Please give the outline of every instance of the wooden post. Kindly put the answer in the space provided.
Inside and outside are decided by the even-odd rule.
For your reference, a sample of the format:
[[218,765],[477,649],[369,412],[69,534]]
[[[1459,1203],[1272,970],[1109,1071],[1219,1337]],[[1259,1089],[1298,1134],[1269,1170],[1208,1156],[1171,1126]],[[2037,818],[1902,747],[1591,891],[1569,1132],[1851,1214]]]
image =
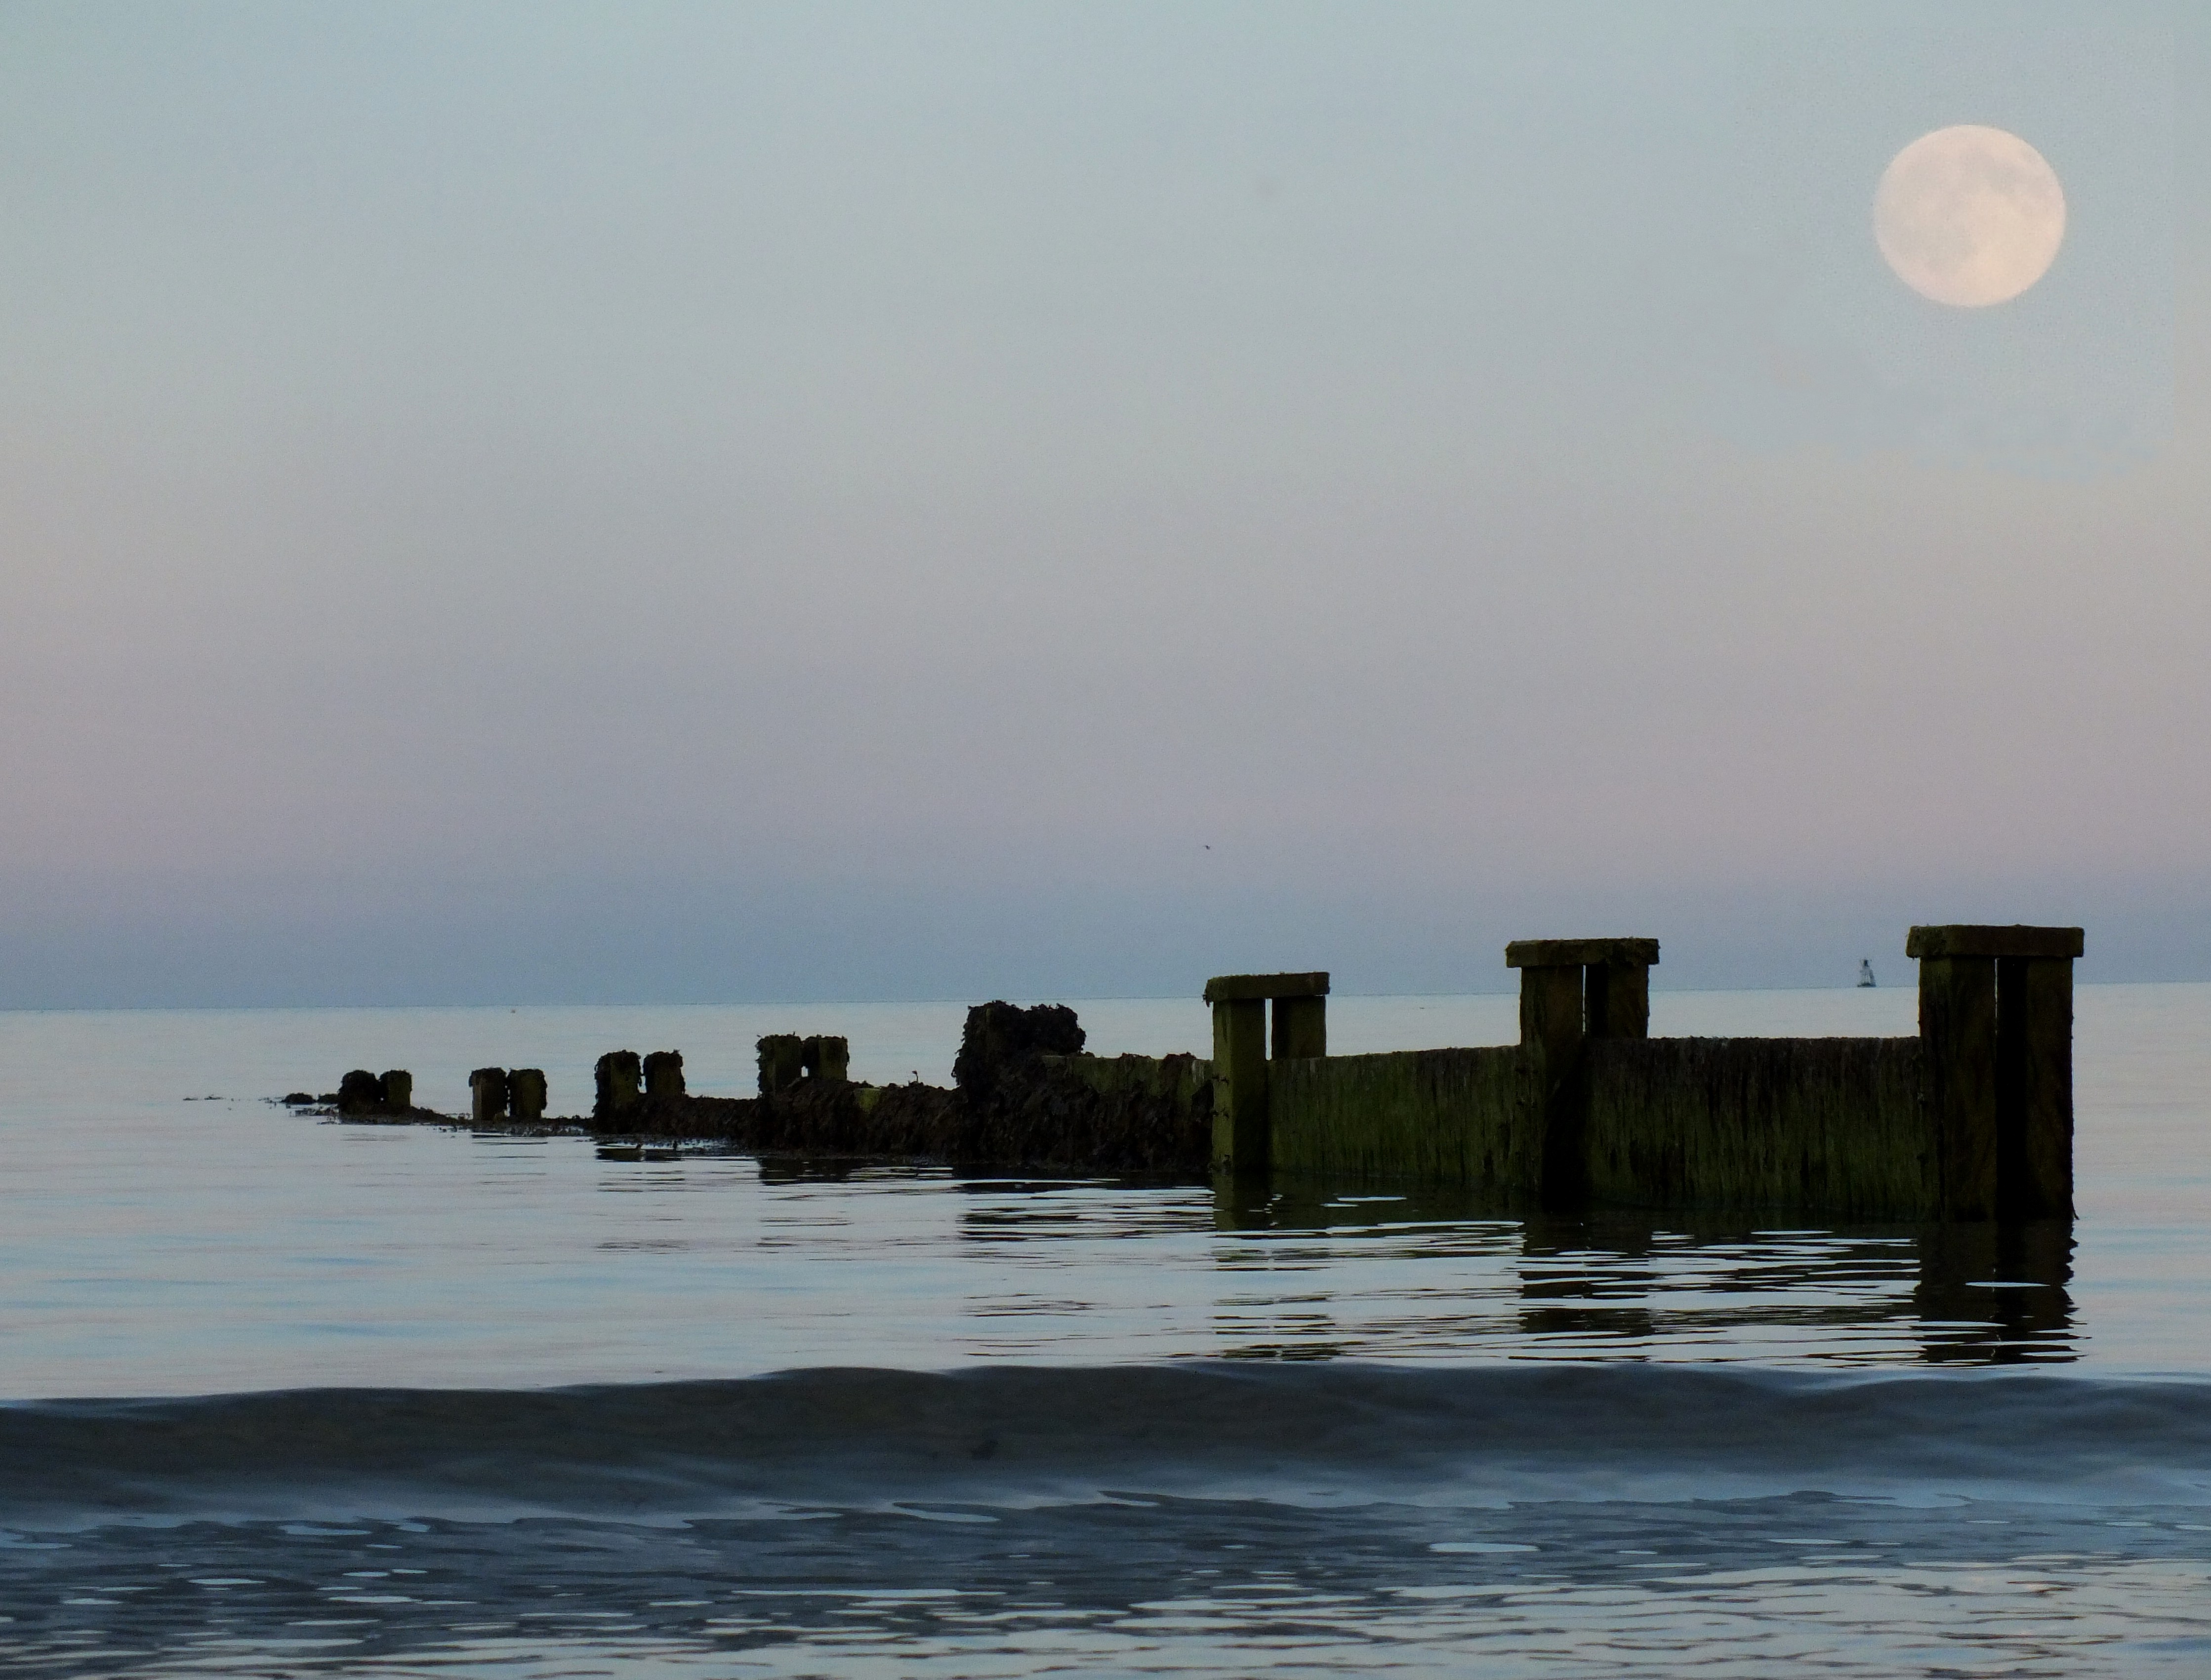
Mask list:
[[498,1067],[486,1067],[473,1071],[469,1080],[472,1097],[472,1120],[479,1124],[506,1119],[508,1108],[508,1089],[506,1071]]
[[1521,970],[1522,1121],[1531,1155],[1541,1163],[1540,1197],[1545,1207],[1565,1208],[1578,1205],[1586,1197],[1587,1173],[1583,1150],[1588,1100],[1583,1067],[1584,1036],[1644,1036],[1648,1024],[1648,969],[1658,963],[1659,946],[1655,938],[1617,938],[1514,941],[1506,947],[1506,965]]
[[2071,963],[2084,948],[2081,928],[2020,926],[1943,925],[1912,928],[1906,954],[1919,960],[1923,1097],[1938,1163],[1939,1212],[1949,1219],[2027,1218],[2071,1212]]
[[604,1054],[595,1065],[595,1120],[604,1122],[633,1107],[639,1099],[640,1061],[634,1051],[619,1050]]
[[848,1078],[849,1055],[848,1040],[841,1036],[818,1035],[807,1036],[803,1042],[801,1064],[803,1073],[809,1077],[842,1081]]
[[1649,1032],[1649,969],[1642,964],[1604,963],[1585,966],[1585,1010],[1587,1035],[1592,1038],[1647,1038]]
[[1268,1163],[1268,1069],[1266,1059],[1266,1001],[1263,999],[1228,999],[1213,1002],[1214,1123],[1213,1165],[1215,1171],[1241,1176],[1264,1170]]
[[1274,1007],[1273,1041],[1275,1055],[1305,1057],[1325,1055],[1325,1000],[1330,978],[1325,971],[1216,976],[1208,982],[1202,996],[1214,1010],[1214,1164],[1215,1171],[1245,1175],[1267,1169],[1271,1156],[1270,1077],[1267,1059],[1269,1001]]
[[804,1040],[796,1034],[776,1034],[761,1036],[757,1042],[759,1093],[763,1096],[772,1095],[797,1085],[803,1074]]
[[678,1098],[687,1094],[681,1054],[676,1050],[651,1052],[643,1058],[642,1067],[645,1096],[657,1098]]
[[2020,1218],[2069,1217],[2074,1213],[2073,1139],[2075,1128],[2072,1062],[2073,959],[2031,958],[2000,962],[1998,1007],[2000,1024],[2020,1020],[2023,1042],[2018,1054],[2019,1151],[2012,1209]]
[[375,1112],[385,1107],[387,1101],[384,1082],[375,1074],[361,1068],[347,1072],[341,1079],[336,1104],[341,1115],[363,1115]]
[[1533,1130],[1533,1157],[1540,1162],[1540,1199],[1546,1207],[1569,1206],[1581,1200],[1586,1176],[1581,1157],[1584,1097],[1580,1073],[1584,1030],[1583,967],[1577,965],[1523,966],[1521,972],[1520,1019],[1523,1056],[1523,1125]]
[[1271,1003],[1271,1055],[1274,1059],[1312,1058],[1326,1056],[1325,995],[1275,998]]
[[1919,974],[1919,1018],[1923,1063],[1923,1094],[1937,1160],[1938,1212],[1946,1219],[1984,1219],[1994,1217],[1997,1204],[1996,1033],[1995,960],[1990,957],[1923,958]]
[[533,1122],[542,1121],[547,1104],[547,1079],[542,1069],[518,1068],[511,1071],[507,1076],[509,1105],[512,1116],[518,1121]]

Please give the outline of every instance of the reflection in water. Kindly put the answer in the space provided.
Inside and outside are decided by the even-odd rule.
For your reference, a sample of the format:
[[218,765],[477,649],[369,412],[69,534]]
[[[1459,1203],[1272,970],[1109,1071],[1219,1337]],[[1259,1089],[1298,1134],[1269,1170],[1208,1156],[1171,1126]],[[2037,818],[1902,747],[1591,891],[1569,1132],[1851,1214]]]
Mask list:
[[763,1157],[758,1163],[760,1181],[764,1185],[829,1184],[842,1185],[849,1181],[869,1163],[857,1157]]
[[[1217,1186],[1210,1196],[1210,1266],[1218,1284],[1205,1344],[1181,1350],[1237,1358],[1639,1358],[1858,1363],[2068,1362],[2079,1357],[2071,1284],[2072,1224],[1769,1226],[1749,1220],[1608,1212],[1578,1217],[1505,1214],[1462,1191],[1349,1192],[1263,1182]],[[1200,1213],[1192,1188],[977,1180],[969,1181],[960,1236],[1009,1260],[1023,1246],[1188,1233]],[[1002,1295],[976,1310],[997,1319],[1022,1314],[1021,1300]],[[1081,1310],[1063,1296],[1049,1304],[1061,1313]]]
[[[1511,1248],[1517,1285],[1516,1354],[1544,1357],[1711,1356],[1712,1346],[1783,1337],[1814,1357],[1965,1363],[2066,1363],[2077,1357],[2071,1296],[2073,1222],[1762,1228],[1742,1219],[1662,1222],[1650,1214],[1536,1215],[1507,1223],[1474,1200],[1449,1192],[1330,1197],[1311,1191],[1224,1187],[1215,1194],[1218,1230],[1304,1242],[1308,1260],[1353,1258],[1355,1236],[1382,1240],[1404,1255],[1433,1260]],[[1486,1279],[1439,1280],[1439,1296],[1459,1288],[1478,1299]],[[1494,1323],[1482,1326],[1481,1343],[1497,1342]]]
[[[547,1067],[559,1091],[589,1091],[591,1056],[620,1042],[681,1044],[698,1089],[749,1087],[755,1034],[800,1024],[785,1012],[230,1012],[5,1018],[12,1101],[0,1108],[0,1335],[9,1397],[214,1392],[308,1386],[515,1387],[730,1376],[833,1363],[933,1369],[1008,1359],[1072,1365],[1291,1352],[1410,1361],[1611,1357],[1898,1369],[1923,1361],[2080,1360],[2074,1370],[2211,1372],[2200,1301],[2211,1272],[2211,987],[2081,988],[2076,1000],[2080,1224],[2035,1230],[1811,1228],[1770,1217],[1717,1224],[1663,1215],[1530,1224],[1509,1209],[1306,1189],[1215,1200],[1210,1186],[1076,1182],[1027,1189],[937,1167],[771,1160],[710,1149],[601,1157],[591,1139],[326,1125],[263,1102],[178,1102],[208,1091],[283,1092],[322,1071],[412,1060],[419,1092],[463,1100],[468,1069],[489,1063]],[[1662,996],[1663,1030],[1861,1035],[1910,1030],[1907,992]],[[1517,1003],[1492,999],[1341,1000],[1346,1048],[1509,1040]],[[949,1056],[958,1008],[840,1018],[868,1078],[904,1078],[930,1042]],[[1109,1051],[1198,1042],[1203,1006],[1083,1006],[1094,1042]]]
[[1990,1363],[2067,1362],[2075,1359],[2073,1304],[2069,1292],[2075,1242],[2072,1219],[2046,1219],[2029,1222],[1929,1227],[1919,1234],[1920,1270],[1913,1304],[1923,1326],[1923,1357],[1929,1361]]

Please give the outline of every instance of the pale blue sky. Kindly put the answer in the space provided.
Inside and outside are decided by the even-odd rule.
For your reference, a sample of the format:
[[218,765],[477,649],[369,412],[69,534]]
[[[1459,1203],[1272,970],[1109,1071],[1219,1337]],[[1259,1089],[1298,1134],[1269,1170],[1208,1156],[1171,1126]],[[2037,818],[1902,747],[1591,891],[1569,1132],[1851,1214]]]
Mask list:
[[[1244,966],[1331,967],[1342,989],[1497,989],[1508,937],[1652,933],[1671,984],[1842,983],[1865,955],[1900,980],[1911,921],[2057,919],[2090,927],[2089,977],[2211,976],[2211,474],[2207,468],[2204,32],[2172,8],[1984,6],[119,6],[0,9],[0,1004],[1170,994]],[[2015,305],[1960,313],[1917,299],[1881,267],[1868,219],[1881,169],[1918,133],[1960,121],[2014,129],[2065,180],[2071,229],[2050,275]]]

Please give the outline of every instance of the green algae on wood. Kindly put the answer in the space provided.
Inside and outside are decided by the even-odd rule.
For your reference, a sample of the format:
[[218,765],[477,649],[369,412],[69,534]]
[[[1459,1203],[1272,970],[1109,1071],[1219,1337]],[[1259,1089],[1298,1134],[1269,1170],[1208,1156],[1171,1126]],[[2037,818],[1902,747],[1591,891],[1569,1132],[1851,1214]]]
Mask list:
[[1541,1162],[1518,1119],[1519,1049],[1506,1046],[1400,1052],[1278,1061],[1270,1069],[1274,1165],[1291,1173],[1438,1184],[1493,1187],[1505,1194],[1534,1192]]
[[1724,1209],[1817,1208],[1840,1214],[1918,1218],[1936,1211],[1936,1164],[1920,1110],[1921,1046],[1915,1038],[1681,1038],[1590,1041],[1582,1064],[1587,1107],[1582,1129],[1583,1165],[1590,1201],[1605,1206]]

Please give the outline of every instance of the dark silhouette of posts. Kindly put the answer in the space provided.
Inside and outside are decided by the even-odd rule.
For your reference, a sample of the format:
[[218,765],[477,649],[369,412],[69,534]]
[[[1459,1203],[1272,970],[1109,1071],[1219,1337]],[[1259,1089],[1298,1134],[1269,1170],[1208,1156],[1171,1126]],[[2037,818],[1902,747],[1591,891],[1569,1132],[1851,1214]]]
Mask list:
[[2067,929],[2072,936],[2070,954],[2057,958],[1999,958],[1998,964],[1999,1194],[2001,1210],[2018,1219],[2073,1216],[2073,962],[2085,948],[2081,929]]
[[1262,999],[1213,999],[1213,1059],[1215,1075],[1212,1153],[1214,1170],[1235,1175],[1264,1170],[1269,1154],[1265,1043],[1265,1000]]
[[770,1096],[796,1085],[803,1075],[804,1039],[795,1034],[771,1034],[758,1038],[756,1044],[758,1064],[758,1091],[762,1096]]
[[1325,995],[1299,996],[1279,996],[1270,1002],[1270,1059],[1276,1060],[1319,1057],[1326,1055]]
[[1272,1043],[1275,1057],[1318,1057],[1326,1055],[1325,1006],[1330,975],[1318,972],[1217,976],[1208,981],[1202,994],[1213,1013],[1214,1112],[1213,1166],[1216,1172],[1243,1175],[1265,1170],[1269,1160],[1269,1006],[1273,1006]]
[[2081,928],[1945,925],[1911,928],[1905,952],[1919,961],[1923,1097],[1936,1154],[1938,1212],[1943,1218],[1966,1220],[2070,1216],[2072,1210],[2072,964],[2085,947]]
[[603,1125],[635,1106],[640,1098],[641,1070],[639,1058],[635,1052],[627,1049],[609,1052],[598,1058],[594,1069],[595,1094],[594,1119]]
[[642,1071],[645,1096],[657,1098],[674,1098],[684,1097],[687,1090],[681,1054],[676,1050],[651,1052],[643,1058]]
[[506,1070],[499,1067],[484,1067],[471,1072],[470,1078],[472,1121],[480,1124],[505,1120],[508,1109],[508,1083]]
[[506,1074],[510,1114],[515,1121],[530,1123],[542,1122],[547,1105],[547,1079],[542,1069],[517,1067]]
[[1572,1206],[1586,1197],[1586,1172],[1583,1154],[1588,1098],[1582,1068],[1585,1037],[1646,1037],[1649,1016],[1648,969],[1658,963],[1658,940],[1643,938],[1517,940],[1506,946],[1506,966],[1521,970],[1521,1122],[1540,1167],[1540,1197],[1545,1206]]
[[354,1069],[342,1077],[336,1099],[336,1106],[340,1114],[348,1115],[370,1114],[384,1109],[386,1100],[384,1081],[368,1070]]
[[1650,1012],[1648,968],[1656,962],[1656,940],[1626,942],[1639,946],[1647,943],[1651,953],[1649,961],[1607,961],[1584,965],[1585,1030],[1590,1038],[1647,1038]]
[[803,1079],[846,1081],[849,1069],[849,1042],[843,1035],[772,1034],[757,1039],[760,1095],[768,1096],[796,1088]]
[[812,1035],[804,1038],[802,1045],[801,1065],[804,1074],[810,1078],[843,1081],[848,1078],[849,1045],[845,1036],[833,1035]]

